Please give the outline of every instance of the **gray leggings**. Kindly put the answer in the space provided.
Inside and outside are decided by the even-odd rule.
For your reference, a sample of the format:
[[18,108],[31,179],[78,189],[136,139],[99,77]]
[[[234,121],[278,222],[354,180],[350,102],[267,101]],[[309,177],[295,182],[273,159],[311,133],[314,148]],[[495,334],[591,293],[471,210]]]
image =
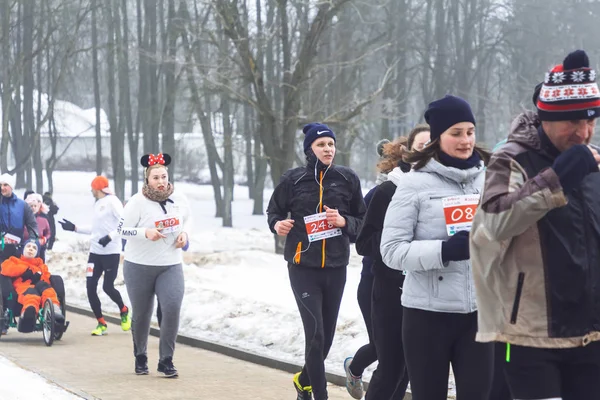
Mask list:
[[162,318],[160,330],[159,361],[169,357],[173,357],[175,344],[178,332],[181,306],[184,294],[184,278],[181,264],[166,266],[152,266],[136,264],[128,261],[124,261],[123,272],[126,286],[132,308],[132,332],[134,344],[134,355],[147,355],[147,345],[151,320],[154,308],[154,296],[157,295],[162,313]]

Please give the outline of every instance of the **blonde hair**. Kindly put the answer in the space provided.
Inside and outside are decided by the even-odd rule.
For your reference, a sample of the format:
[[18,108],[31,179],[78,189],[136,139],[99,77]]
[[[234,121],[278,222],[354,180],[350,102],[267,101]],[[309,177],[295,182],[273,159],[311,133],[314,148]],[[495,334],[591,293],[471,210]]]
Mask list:
[[150,166],[145,169],[145,179],[148,179],[149,175],[151,170],[161,168],[161,167],[166,169],[168,175],[168,167],[162,164],[155,164]]

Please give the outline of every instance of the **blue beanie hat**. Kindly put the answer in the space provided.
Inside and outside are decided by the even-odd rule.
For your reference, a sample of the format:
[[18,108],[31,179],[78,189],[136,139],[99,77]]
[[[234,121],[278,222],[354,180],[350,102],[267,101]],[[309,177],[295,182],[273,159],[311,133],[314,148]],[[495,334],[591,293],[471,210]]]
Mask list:
[[336,137],[334,133],[327,125],[318,123],[311,123],[304,126],[303,131],[305,135],[304,144],[304,152],[305,154],[310,150],[312,143],[316,140],[321,137],[329,137],[336,141]]
[[470,106],[464,99],[451,95],[447,95],[441,99],[431,102],[425,112],[424,116],[426,121],[430,127],[430,139],[432,142],[439,138],[447,129],[456,124],[462,122],[472,122],[475,126],[475,119]]
[[30,238],[24,242],[22,246],[23,250],[28,243],[33,243],[36,245],[37,249],[37,251],[34,257],[38,257],[40,253],[40,244],[37,239],[31,238]]

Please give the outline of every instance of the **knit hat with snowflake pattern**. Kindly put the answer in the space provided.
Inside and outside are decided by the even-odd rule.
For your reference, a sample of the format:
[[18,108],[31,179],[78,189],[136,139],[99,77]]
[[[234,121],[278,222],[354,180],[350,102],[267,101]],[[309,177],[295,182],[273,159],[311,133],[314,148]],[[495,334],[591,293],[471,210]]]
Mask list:
[[538,114],[541,121],[559,121],[589,119],[600,116],[600,91],[596,82],[596,71],[590,68],[589,58],[584,50],[576,50],[568,55],[564,60],[562,65],[557,65],[546,74],[544,82],[541,86],[536,87],[536,95],[539,87],[539,96],[534,95],[534,101],[538,110]]

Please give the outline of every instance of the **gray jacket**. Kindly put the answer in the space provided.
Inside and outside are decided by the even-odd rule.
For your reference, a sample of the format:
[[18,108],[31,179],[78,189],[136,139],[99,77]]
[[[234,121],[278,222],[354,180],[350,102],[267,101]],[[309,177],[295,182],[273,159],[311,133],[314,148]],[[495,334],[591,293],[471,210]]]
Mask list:
[[441,312],[468,313],[477,310],[470,260],[442,263],[441,252],[442,242],[448,238],[441,198],[458,195],[482,193],[484,181],[484,167],[482,161],[478,167],[465,170],[448,167],[433,159],[419,171],[412,171],[403,175],[398,183],[398,187],[386,213],[380,249],[384,263],[391,268],[406,271],[406,278],[403,286],[402,303],[404,307]]

